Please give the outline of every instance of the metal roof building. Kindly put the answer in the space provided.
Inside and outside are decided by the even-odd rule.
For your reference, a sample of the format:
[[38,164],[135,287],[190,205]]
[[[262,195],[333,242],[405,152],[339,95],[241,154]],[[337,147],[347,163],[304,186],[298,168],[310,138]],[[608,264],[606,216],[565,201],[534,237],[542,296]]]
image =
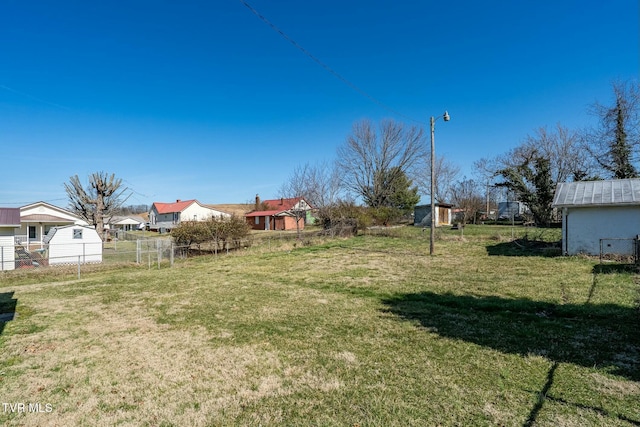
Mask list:
[[563,253],[571,255],[582,253],[593,255],[611,254],[630,255],[635,251],[635,245],[640,234],[640,179],[623,179],[619,180],[567,182],[558,184],[554,198],[553,207],[562,209]]
[[640,179],[622,179],[620,180],[592,181],[567,182],[558,184],[553,203],[554,207],[596,206],[611,205],[627,205],[640,204]]

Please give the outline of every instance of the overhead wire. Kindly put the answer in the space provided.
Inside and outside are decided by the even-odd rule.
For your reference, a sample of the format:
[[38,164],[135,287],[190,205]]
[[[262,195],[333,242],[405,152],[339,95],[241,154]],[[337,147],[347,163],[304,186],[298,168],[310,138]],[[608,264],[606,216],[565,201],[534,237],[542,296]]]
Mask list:
[[327,71],[333,75],[345,84],[354,90],[386,110],[406,119],[418,123],[426,125],[426,123],[408,116],[387,105],[371,95],[347,79],[329,66],[306,49],[269,20],[245,0],[238,0],[261,20],[286,40],[303,53]]
[[42,103],[47,104],[54,107],[69,111],[72,110],[68,107],[45,100],[34,96],[27,93],[16,90],[6,86],[7,85],[0,84],[0,89],[3,89],[21,96],[27,97],[38,102]]

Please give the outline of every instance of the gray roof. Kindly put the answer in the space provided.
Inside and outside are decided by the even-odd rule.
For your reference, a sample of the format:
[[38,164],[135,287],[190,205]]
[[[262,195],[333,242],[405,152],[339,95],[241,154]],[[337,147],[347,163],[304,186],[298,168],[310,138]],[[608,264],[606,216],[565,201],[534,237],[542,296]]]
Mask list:
[[625,205],[640,205],[640,179],[621,179],[619,180],[593,181],[583,181],[559,183],[557,186],[553,203],[554,207],[600,206]]
[[20,227],[20,208],[0,208],[0,226],[9,227]]

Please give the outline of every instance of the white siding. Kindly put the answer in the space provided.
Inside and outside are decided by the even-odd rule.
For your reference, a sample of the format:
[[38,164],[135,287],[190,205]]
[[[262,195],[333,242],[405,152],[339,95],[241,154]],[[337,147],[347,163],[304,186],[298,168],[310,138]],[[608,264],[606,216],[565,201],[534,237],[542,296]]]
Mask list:
[[[98,263],[102,261],[102,242],[95,229],[86,227],[77,226],[59,227],[49,243],[48,256],[50,265],[59,264],[78,263],[79,258],[81,263]],[[74,230],[82,230],[82,239],[74,239]]]
[[0,271],[11,270],[15,269],[15,258],[14,235],[14,229],[8,229],[0,228]]
[[185,209],[183,211],[181,214],[181,221],[191,221],[195,220],[200,221],[204,221],[209,219],[213,216],[218,216],[229,217],[230,215],[214,209],[209,208],[202,206],[197,203],[193,203]]
[[61,218],[72,221],[78,225],[88,225],[88,223],[82,219],[76,216],[72,213],[66,210],[51,205],[40,203],[35,204],[26,206],[21,208],[20,215],[25,216],[38,214],[42,214],[49,215]]
[[574,255],[582,253],[592,255],[600,255],[600,239],[628,239],[635,238],[640,232],[640,206],[617,206],[605,207],[594,207],[565,208],[563,222],[563,250],[569,255]]

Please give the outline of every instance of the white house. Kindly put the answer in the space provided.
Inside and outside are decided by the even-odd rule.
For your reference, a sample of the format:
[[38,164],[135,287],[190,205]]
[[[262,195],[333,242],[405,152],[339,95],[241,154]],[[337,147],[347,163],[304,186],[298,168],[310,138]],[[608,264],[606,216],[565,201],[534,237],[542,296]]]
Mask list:
[[593,255],[601,254],[601,240],[608,245],[616,245],[629,251],[633,251],[633,242],[640,234],[640,179],[622,179],[620,180],[568,182],[557,184],[553,207],[562,209],[562,239],[563,253],[573,255],[581,253]]
[[142,217],[135,215],[130,216],[114,216],[105,218],[104,222],[105,224],[105,228],[111,230],[120,230],[127,231],[138,230],[144,228],[145,221]]
[[102,254],[103,242],[94,227],[78,225],[68,225],[59,227],[53,227],[45,237],[44,242],[47,246],[47,254],[49,265],[59,264],[94,263],[98,263],[102,262]]
[[15,269],[15,247],[14,243],[15,239],[15,230],[20,227],[20,208],[0,208],[0,271],[11,270]]
[[195,199],[183,201],[178,199],[176,202],[170,203],[154,202],[149,213],[149,228],[152,230],[169,230],[175,227],[183,221],[205,221],[213,217],[227,218],[232,216],[228,213],[203,205]]
[[18,244],[24,245],[28,248],[34,245],[42,247],[44,238],[52,228],[62,226],[75,224],[80,225],[89,225],[86,221],[69,211],[42,201],[41,201],[24,206],[20,208],[20,228],[16,233],[16,240]]

